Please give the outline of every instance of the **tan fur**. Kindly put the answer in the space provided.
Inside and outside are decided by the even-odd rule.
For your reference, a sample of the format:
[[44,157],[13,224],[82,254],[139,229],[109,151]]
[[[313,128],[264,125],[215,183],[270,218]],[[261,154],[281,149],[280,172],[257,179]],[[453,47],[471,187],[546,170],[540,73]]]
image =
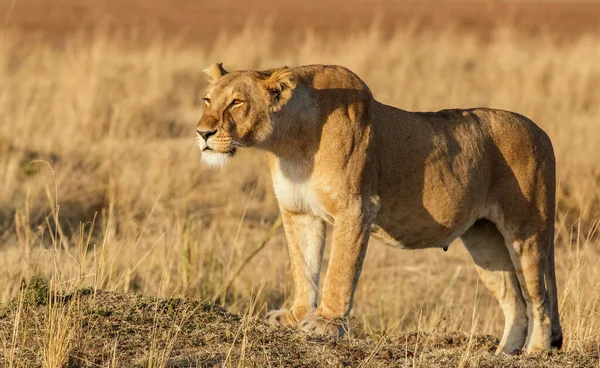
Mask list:
[[[445,247],[460,236],[473,258],[483,282],[497,298],[505,316],[505,331],[497,352],[513,353],[525,345],[528,353],[561,345],[562,335],[558,313],[553,251],[555,176],[555,161],[551,142],[545,133],[527,118],[512,112],[482,108],[433,112],[408,112],[377,102],[362,79],[343,67],[315,65],[264,71],[238,71],[227,74],[219,65],[209,69],[212,81],[206,95],[210,100],[198,125],[199,143],[204,155],[233,155],[237,147],[256,147],[265,151],[284,224],[295,287],[294,301],[290,310],[273,311],[266,316],[269,322],[299,327],[304,330],[339,336],[345,331],[338,322],[349,315],[370,235],[390,246],[409,249]],[[321,303],[317,306],[317,289],[325,236],[325,221],[334,225],[331,257],[323,285]],[[208,164],[223,163],[210,157]]]

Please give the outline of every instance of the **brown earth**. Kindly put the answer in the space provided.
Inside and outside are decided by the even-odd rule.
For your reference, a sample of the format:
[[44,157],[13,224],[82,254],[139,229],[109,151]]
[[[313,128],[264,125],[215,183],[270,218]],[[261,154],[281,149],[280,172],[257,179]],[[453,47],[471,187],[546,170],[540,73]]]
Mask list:
[[444,30],[451,27],[484,35],[499,26],[506,26],[528,33],[549,33],[562,38],[600,30],[600,1],[527,1],[515,2],[493,1],[406,1],[380,0],[371,2],[364,0],[307,0],[302,2],[225,0],[216,1],[196,0],[102,0],[98,1],[64,0],[0,0],[0,22],[5,20],[5,27],[25,30],[47,38],[60,39],[81,28],[90,28],[102,21],[117,29],[127,29],[141,25],[159,29],[169,34],[185,34],[189,39],[210,44],[221,31],[237,31],[251,20],[259,24],[268,23],[283,37],[304,32],[310,28],[318,33],[342,33],[351,30],[364,29],[376,24],[386,31],[413,26],[417,29]]
[[[49,296],[47,284],[38,278],[27,287],[22,300],[14,300],[0,308],[0,334],[5,342],[18,341],[18,348],[11,351],[11,344],[4,344],[0,358],[3,367],[9,365],[8,357],[12,356],[17,366],[37,367],[43,365],[42,356],[48,357],[50,349],[48,337],[52,336],[54,347],[66,345],[64,362],[67,367],[150,367],[262,366],[325,367],[360,366],[404,366],[437,367],[441,366],[490,367],[537,367],[542,357],[544,367],[586,367],[598,364],[598,351],[592,348],[584,353],[551,351],[540,356],[524,355],[495,357],[493,353],[498,343],[497,338],[490,336],[468,336],[460,333],[436,334],[414,332],[397,335],[390,339],[383,336],[372,336],[366,339],[343,338],[338,340],[308,335],[284,328],[274,328],[249,315],[242,317],[230,313],[211,303],[179,298],[162,299],[139,295],[86,289],[64,296]],[[61,331],[68,331],[67,337],[61,339]]]

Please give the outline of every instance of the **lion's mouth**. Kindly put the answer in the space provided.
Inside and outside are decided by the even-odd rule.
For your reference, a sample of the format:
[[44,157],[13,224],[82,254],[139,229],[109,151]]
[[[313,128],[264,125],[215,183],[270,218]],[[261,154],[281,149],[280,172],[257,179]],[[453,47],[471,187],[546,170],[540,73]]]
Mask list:
[[234,147],[226,151],[218,151],[208,146],[207,146],[202,149],[202,152],[211,152],[227,154],[229,157],[234,156],[237,151],[237,149],[238,148]]
[[202,151],[203,152],[208,152],[221,153],[225,154],[230,157],[233,156],[237,152],[237,148],[233,147],[233,148],[227,151],[218,151],[213,149],[209,147],[205,147]]
[[201,159],[203,163],[210,167],[215,168],[224,166],[237,152],[237,148],[234,144],[228,145],[218,145],[215,147],[210,147],[207,141],[198,139],[198,143],[201,153]]

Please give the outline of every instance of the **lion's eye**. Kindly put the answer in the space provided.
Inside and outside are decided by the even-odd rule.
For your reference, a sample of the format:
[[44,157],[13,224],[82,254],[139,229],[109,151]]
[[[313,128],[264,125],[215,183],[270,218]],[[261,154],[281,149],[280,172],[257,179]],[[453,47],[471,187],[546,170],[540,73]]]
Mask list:
[[234,105],[239,105],[243,103],[243,101],[239,99],[234,99],[231,104]]
[[211,101],[211,99],[209,98],[203,98],[204,102],[206,105],[210,105]]

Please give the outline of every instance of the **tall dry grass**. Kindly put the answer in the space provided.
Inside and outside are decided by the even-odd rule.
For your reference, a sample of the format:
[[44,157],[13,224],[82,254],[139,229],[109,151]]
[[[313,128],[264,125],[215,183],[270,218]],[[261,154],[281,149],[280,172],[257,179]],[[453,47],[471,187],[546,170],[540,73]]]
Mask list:
[[[517,111],[536,121],[553,139],[558,162],[557,261],[561,311],[568,351],[600,342],[600,233],[600,150],[600,36],[582,36],[567,43],[557,43],[550,35],[522,36],[507,29],[497,31],[489,41],[451,31],[418,34],[405,29],[386,39],[376,30],[335,39],[308,33],[299,44],[281,44],[270,30],[249,28],[238,34],[224,35],[209,49],[156,35],[147,43],[149,35],[117,34],[100,30],[89,37],[76,34],[62,45],[25,42],[21,34],[8,32],[0,45],[0,284],[0,301],[16,297],[21,280],[35,273],[47,277],[60,274],[56,287],[65,289],[84,286],[165,296],[180,295],[217,300],[233,312],[243,312],[254,302],[260,312],[291,303],[292,287],[284,238],[281,229],[241,271],[254,245],[262,241],[278,214],[266,166],[260,152],[244,151],[222,170],[210,171],[201,166],[193,135],[195,123],[201,114],[200,98],[206,85],[201,70],[211,63],[222,60],[227,68],[261,68],[312,63],[345,64],[366,80],[378,100],[409,110],[435,110],[451,107],[487,106]],[[443,332],[456,330],[501,334],[503,319],[495,301],[480,284],[467,252],[456,241],[446,253],[440,250],[411,251],[395,250],[372,241],[358,288],[353,313],[355,334],[415,330]]]

